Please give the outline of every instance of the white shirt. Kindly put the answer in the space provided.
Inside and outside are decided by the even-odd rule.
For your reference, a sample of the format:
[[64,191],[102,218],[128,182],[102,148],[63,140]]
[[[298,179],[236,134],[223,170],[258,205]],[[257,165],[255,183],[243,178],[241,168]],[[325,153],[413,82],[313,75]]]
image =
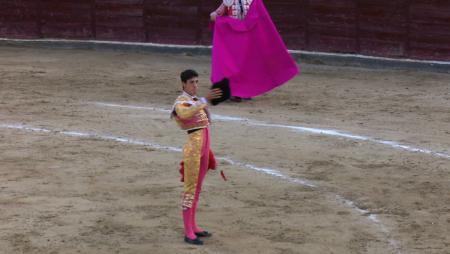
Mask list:
[[231,8],[231,12],[230,16],[237,19],[244,19],[247,14],[251,4],[253,0],[234,0],[232,5]]

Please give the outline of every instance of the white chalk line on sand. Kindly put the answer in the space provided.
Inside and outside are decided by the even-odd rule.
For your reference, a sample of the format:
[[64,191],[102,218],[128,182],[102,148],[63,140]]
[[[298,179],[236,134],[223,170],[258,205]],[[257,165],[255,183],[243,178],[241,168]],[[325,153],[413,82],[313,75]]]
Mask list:
[[[89,139],[97,139],[110,141],[114,141],[127,144],[144,146],[152,148],[159,150],[173,152],[182,152],[182,149],[178,147],[166,146],[144,140],[100,134],[94,133],[90,133],[74,131],[52,130],[51,129],[34,127],[22,124],[0,124],[0,128],[15,129],[30,131],[34,132],[51,133],[74,137],[84,138]],[[228,164],[237,166],[249,169],[289,181],[290,182],[300,184],[312,188],[316,187],[316,185],[307,180],[295,178],[290,177],[285,175],[280,171],[275,169],[263,167],[259,167],[251,164],[238,161],[225,157],[217,157],[217,159],[227,162]]]
[[[31,132],[36,132],[82,138],[89,139],[96,139],[109,141],[113,141],[126,144],[144,146],[163,151],[174,152],[182,152],[182,149],[178,147],[166,146],[144,140],[108,135],[75,131],[54,130],[46,128],[34,127],[23,124],[0,124],[0,128],[30,131]],[[279,170],[265,167],[260,167],[247,163],[234,160],[227,157],[218,157],[216,159],[221,160],[233,165],[259,172],[288,181],[289,182],[312,188],[318,188],[318,186],[309,180],[291,177],[284,174]],[[399,254],[401,249],[397,241],[393,240],[389,231],[383,223],[378,219],[377,215],[372,213],[368,210],[360,208],[352,201],[348,200],[337,194],[333,194],[336,201],[354,210],[361,215],[365,215],[386,237],[391,247]]]
[[[57,43],[67,43],[65,44],[73,43],[80,44],[85,43],[89,43],[95,45],[113,45],[136,46],[159,48],[164,49],[164,48],[173,49],[196,49],[211,50],[213,46],[209,45],[194,45],[172,44],[155,43],[147,42],[129,42],[113,41],[91,40],[81,40],[59,39],[20,39],[4,38],[0,38],[0,41],[11,42],[25,42],[23,43],[32,42]],[[334,57],[355,58],[369,60],[379,60],[392,62],[409,63],[431,64],[434,65],[450,65],[450,61],[426,60],[422,60],[403,58],[401,59],[395,58],[382,57],[356,54],[334,53],[326,52],[311,51],[297,50],[289,49],[288,52],[292,54],[303,54],[319,56],[330,56]]]
[[[441,158],[450,159],[450,154],[442,152],[437,152],[429,149],[421,148],[399,143],[395,141],[384,140],[367,136],[357,135],[337,130],[329,129],[324,129],[300,126],[290,125],[276,124],[253,120],[246,118],[214,114],[212,116],[213,120],[229,122],[237,122],[252,126],[275,128],[287,129],[299,132],[342,138],[359,141],[364,141],[384,145],[393,148],[410,152],[421,153]],[[93,104],[101,106],[124,108],[156,111],[169,113],[171,110],[157,107],[152,107],[128,105],[115,104],[109,103],[96,102]]]

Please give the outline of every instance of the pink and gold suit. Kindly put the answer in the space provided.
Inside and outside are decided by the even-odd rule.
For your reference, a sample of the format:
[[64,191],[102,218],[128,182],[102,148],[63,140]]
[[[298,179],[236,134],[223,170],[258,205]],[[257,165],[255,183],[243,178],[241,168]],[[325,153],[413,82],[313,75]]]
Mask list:
[[183,159],[181,172],[183,176],[182,181],[184,180],[184,190],[182,196],[182,204],[185,235],[191,239],[196,239],[195,233],[204,231],[196,225],[196,212],[203,181],[208,169],[215,169],[215,162],[214,155],[210,149],[210,144],[209,129],[210,119],[207,107],[206,99],[192,96],[185,92],[176,99],[172,109],[171,116],[177,123],[181,129],[188,132],[188,139],[183,148]]

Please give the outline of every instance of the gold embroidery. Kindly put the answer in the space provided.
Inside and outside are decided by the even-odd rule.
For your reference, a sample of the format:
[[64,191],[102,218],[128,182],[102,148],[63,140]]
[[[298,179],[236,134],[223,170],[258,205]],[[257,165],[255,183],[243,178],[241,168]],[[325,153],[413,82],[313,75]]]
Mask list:
[[178,97],[174,105],[173,110],[172,116],[180,127],[181,129],[186,130],[194,129],[199,128],[206,128],[209,124],[209,117],[206,108],[206,104],[198,103],[195,102],[190,98],[184,95]]
[[183,193],[182,198],[182,208],[185,210],[191,208],[192,208],[194,199],[195,198],[193,194],[187,193]]
[[188,137],[188,141],[183,150],[184,172],[184,188],[186,193],[194,194],[195,192],[200,169],[201,159],[201,151],[203,143],[203,131],[192,132]]
[[183,119],[191,118],[193,116],[198,112],[206,107],[206,104],[197,104],[189,103],[188,98],[181,96],[177,99],[177,102],[175,106],[175,110],[178,116],[179,117]]

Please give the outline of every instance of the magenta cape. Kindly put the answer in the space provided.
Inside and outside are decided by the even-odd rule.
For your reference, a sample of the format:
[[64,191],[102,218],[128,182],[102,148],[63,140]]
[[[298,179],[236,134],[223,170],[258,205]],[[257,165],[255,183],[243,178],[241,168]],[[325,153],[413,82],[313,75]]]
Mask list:
[[225,78],[229,78],[231,91],[233,96],[246,97],[253,97],[269,91],[285,83],[298,74],[298,69],[296,64],[289,54],[264,5],[262,0],[254,0],[244,20],[240,20],[229,17],[218,17],[215,23],[214,30],[212,56],[212,74],[211,78],[212,82],[217,82]]

